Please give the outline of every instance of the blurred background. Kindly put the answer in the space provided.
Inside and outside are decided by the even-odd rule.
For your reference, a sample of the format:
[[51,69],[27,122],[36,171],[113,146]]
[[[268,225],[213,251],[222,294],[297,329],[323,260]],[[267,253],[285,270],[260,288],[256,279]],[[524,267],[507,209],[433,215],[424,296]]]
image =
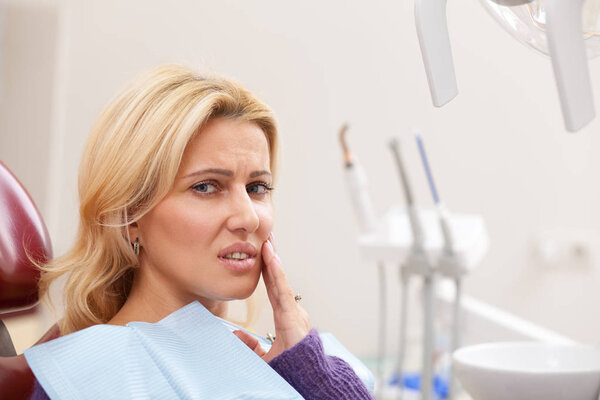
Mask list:
[[[96,116],[127,81],[162,62],[175,62],[238,79],[274,109],[280,125],[282,147],[279,178],[276,184],[276,244],[293,288],[298,291],[314,325],[322,332],[331,332],[354,353],[364,358],[376,356],[378,293],[376,264],[361,257],[357,242],[359,232],[343,177],[343,161],[336,133],[344,121],[349,123],[348,141],[367,172],[376,211],[381,217],[391,205],[403,202],[399,180],[387,142],[393,136],[400,138],[418,204],[433,205],[411,130],[421,129],[440,194],[451,211],[483,215],[492,245],[483,263],[465,279],[465,293],[578,341],[592,343],[600,341],[600,190],[597,183],[600,169],[600,118],[576,134],[565,132],[550,61],[515,41],[503,31],[476,1],[448,1],[448,19],[460,95],[441,110],[432,106],[416,34],[412,0],[376,1],[335,0],[294,2],[269,0],[238,1],[80,0],[0,0],[0,158],[20,179],[38,205],[50,231],[55,254],[63,254],[72,242],[77,226],[77,169],[85,138]],[[19,353],[33,344],[60,315],[60,289],[55,288],[56,312],[41,304],[35,313],[5,319]],[[395,352],[400,298],[397,264],[387,266],[389,356]],[[259,300],[261,312],[253,328],[261,334],[273,330],[270,310],[263,292]],[[590,64],[596,99],[600,98],[600,71],[597,59]],[[414,305],[411,337],[419,337],[420,302]],[[410,294],[418,299],[418,286]]]

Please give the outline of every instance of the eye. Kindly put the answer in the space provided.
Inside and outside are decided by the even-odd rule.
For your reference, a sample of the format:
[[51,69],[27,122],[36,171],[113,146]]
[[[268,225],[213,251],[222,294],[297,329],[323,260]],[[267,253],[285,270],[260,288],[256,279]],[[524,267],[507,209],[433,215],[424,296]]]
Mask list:
[[247,187],[247,193],[257,195],[264,195],[268,193],[269,191],[273,190],[273,187],[270,187],[267,183],[263,182],[256,182],[249,184]]
[[220,190],[218,186],[215,182],[205,181],[206,182],[202,182],[195,184],[192,188],[193,190],[200,194],[211,194],[216,193]]

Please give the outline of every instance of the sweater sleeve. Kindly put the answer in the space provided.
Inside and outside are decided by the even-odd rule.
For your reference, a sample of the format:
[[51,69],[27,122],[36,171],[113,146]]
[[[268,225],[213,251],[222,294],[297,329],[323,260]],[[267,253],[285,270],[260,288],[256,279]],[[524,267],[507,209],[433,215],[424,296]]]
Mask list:
[[42,387],[37,379],[36,378],[32,396],[31,395],[30,400],[50,400],[49,396],[47,394]]
[[317,331],[313,329],[304,339],[291,348],[285,351],[273,359],[269,364],[277,372],[307,400],[337,400],[341,399],[352,400],[362,400],[373,399],[364,384],[347,363],[338,357],[329,356],[324,353],[323,346]]

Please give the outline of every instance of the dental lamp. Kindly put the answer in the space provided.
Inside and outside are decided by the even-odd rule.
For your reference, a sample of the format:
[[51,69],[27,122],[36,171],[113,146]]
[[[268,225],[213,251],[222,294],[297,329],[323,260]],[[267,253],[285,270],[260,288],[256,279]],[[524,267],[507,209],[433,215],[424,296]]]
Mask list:
[[[598,21],[598,8],[596,0],[480,0],[489,12],[493,14],[509,32],[527,44],[549,55],[551,59],[560,100],[565,126],[568,131],[575,132],[589,123],[595,116],[595,111],[586,51],[586,43],[589,49],[597,37],[595,26],[589,29],[590,22],[593,26]],[[420,47],[434,107],[441,107],[456,97],[458,91],[446,19],[446,0],[415,0],[415,18]],[[507,16],[518,22],[530,24],[528,28],[515,32],[516,23],[506,23]],[[535,43],[532,39],[535,35],[525,39],[522,34],[528,30],[543,38]],[[581,21],[585,15],[586,21]]]

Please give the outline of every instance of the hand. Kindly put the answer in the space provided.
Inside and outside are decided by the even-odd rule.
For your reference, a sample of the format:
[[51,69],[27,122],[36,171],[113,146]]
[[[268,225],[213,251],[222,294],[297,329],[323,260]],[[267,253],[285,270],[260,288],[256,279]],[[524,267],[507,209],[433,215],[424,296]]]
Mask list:
[[257,339],[240,330],[232,332],[267,363],[284,351],[292,347],[303,339],[310,331],[309,317],[305,310],[295,301],[293,292],[281,265],[281,261],[274,249],[272,242],[273,238],[272,233],[262,246],[263,269],[262,273],[270,303],[273,309],[276,337],[270,350],[266,352],[260,345]]

